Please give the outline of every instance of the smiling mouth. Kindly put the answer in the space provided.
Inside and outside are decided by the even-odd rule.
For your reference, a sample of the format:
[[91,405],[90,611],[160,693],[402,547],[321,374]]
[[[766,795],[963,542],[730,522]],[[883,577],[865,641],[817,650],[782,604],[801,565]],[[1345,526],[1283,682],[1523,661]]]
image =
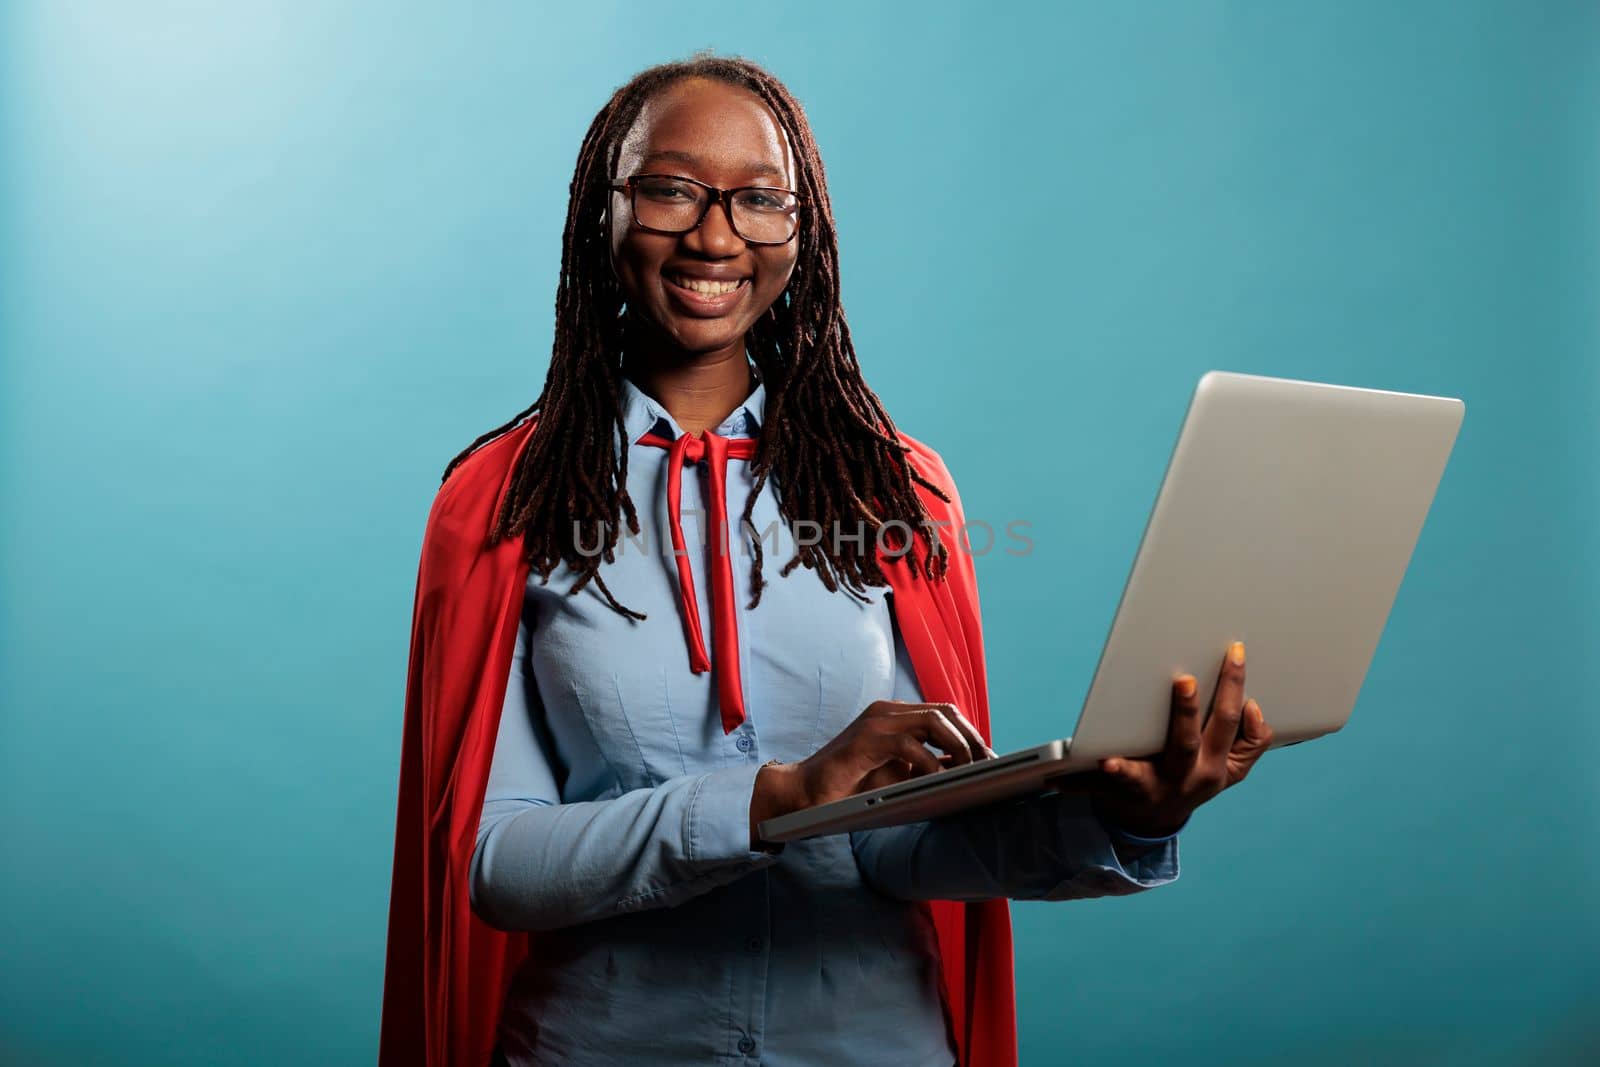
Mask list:
[[690,278],[669,273],[664,275],[668,281],[675,286],[703,298],[714,298],[734,292],[748,284],[749,278],[743,278],[736,281],[718,281]]

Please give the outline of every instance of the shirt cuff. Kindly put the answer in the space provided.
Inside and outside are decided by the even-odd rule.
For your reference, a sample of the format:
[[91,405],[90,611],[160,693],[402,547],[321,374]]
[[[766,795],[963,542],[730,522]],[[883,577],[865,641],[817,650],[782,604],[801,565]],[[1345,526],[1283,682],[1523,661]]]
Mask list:
[[732,864],[767,865],[777,861],[779,850],[771,852],[750,849],[750,818],[755,779],[761,769],[760,764],[743,764],[706,773],[700,777],[689,804],[686,816],[689,861],[697,866],[720,867]]
[[1179,845],[1177,835],[1125,864],[1117,854],[1111,833],[1089,809],[1087,798],[1080,795],[1054,797],[1058,804],[1056,825],[1063,853],[1083,856],[1087,862],[1078,873],[1055,887],[1049,894],[1049,899],[1067,899],[1084,895],[1126,895],[1172,882],[1179,876]]

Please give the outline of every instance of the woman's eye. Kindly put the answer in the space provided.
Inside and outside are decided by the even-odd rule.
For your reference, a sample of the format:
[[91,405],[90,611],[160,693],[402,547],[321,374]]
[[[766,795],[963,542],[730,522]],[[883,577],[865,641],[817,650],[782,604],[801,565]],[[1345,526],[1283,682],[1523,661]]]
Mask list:
[[640,185],[640,191],[651,199],[668,201],[690,199],[694,199],[693,191],[690,187],[674,183],[650,183]]
[[759,211],[769,211],[782,210],[785,206],[778,198],[770,194],[751,191],[742,195],[741,204],[748,208]]

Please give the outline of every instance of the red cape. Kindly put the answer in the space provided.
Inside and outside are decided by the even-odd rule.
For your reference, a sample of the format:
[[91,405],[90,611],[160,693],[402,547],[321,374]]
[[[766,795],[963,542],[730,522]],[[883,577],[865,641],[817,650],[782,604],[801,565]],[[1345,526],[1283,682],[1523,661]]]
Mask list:
[[[538,935],[498,931],[472,913],[468,889],[469,869],[529,571],[519,538],[486,544],[512,471],[533,430],[532,419],[478,449],[457,467],[435,497],[424,536],[416,591],[407,685],[381,1032],[380,1067],[484,1067],[490,1058],[506,988],[526,957],[538,951]],[[978,599],[971,554],[951,550],[945,581],[928,582],[905,559],[883,561],[897,619],[925,700],[955,703],[992,745]],[[936,928],[944,991],[962,1067],[1014,1067],[1017,1061],[1011,932],[1007,901],[927,903]],[[927,446],[901,433],[915,469],[951,496],[951,505],[916,487],[933,518],[961,530],[960,498],[940,457]]]

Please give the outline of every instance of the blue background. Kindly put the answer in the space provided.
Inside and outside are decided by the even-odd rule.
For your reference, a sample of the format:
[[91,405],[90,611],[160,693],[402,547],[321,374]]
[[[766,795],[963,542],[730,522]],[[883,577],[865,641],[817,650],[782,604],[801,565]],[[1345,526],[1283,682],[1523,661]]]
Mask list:
[[1001,749],[1060,734],[1080,703],[1195,379],[1214,368],[1463,397],[1469,414],[1350,725],[1334,739],[1269,756],[1249,782],[1203,809],[1184,836],[1181,881],[1137,898],[1015,907],[1023,1063],[1105,1059],[1192,1063],[1575,1062],[1600,1050],[1595,648],[1600,320],[1600,8],[1591,3],[871,5],[125,5],[33,2],[5,6],[0,61],[0,437],[3,453],[0,793],[4,799],[2,1060],[35,1064],[363,1063],[375,1055],[405,666],[417,555],[427,508],[449,457],[531,400],[544,378],[567,187],[583,130],[612,89],[641,67],[709,45],[766,62],[806,104],[824,155],[841,234],[846,306],[867,375],[903,428],[944,452],[972,514],[1031,520],[1037,551],[979,561]]

